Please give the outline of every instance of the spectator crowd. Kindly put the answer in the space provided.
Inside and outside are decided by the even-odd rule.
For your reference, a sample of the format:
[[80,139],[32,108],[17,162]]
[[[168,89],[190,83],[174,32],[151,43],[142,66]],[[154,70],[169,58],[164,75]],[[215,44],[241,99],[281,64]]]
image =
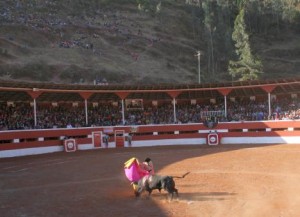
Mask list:
[[[300,119],[300,100],[297,98],[284,98],[279,100],[273,100],[271,103],[271,115],[269,115],[269,110],[268,101],[262,102],[247,100],[241,100],[229,101],[227,104],[227,116],[225,113],[225,108],[224,103],[193,104],[189,103],[178,103],[176,106],[176,120],[174,120],[174,109],[171,101],[157,106],[151,105],[144,105],[140,108],[125,108],[125,125],[171,124],[198,123],[202,123],[212,118],[220,122],[243,121],[281,120],[291,120]],[[7,101],[0,103],[0,130],[41,129],[57,128],[76,127],[109,126],[123,125],[123,118],[121,105],[115,105],[104,103],[94,106],[92,104],[88,106],[88,124],[86,124],[86,118],[84,105],[80,104],[76,106],[64,103],[56,105],[38,103],[36,116],[37,120],[35,126],[33,107],[30,103],[21,103],[7,104]]]
[[[141,54],[140,52],[134,51],[134,47],[141,45],[145,49],[151,47],[160,41],[162,36],[154,35],[150,31],[146,32],[143,27],[137,19],[129,19],[130,11],[120,11],[115,9],[103,8],[91,8],[91,14],[82,15],[74,13],[65,14],[59,1],[41,1],[31,0],[25,1],[19,0],[13,1],[7,0],[3,0],[0,4],[0,22],[4,25],[8,25],[17,26],[21,25],[38,32],[42,32],[53,36],[58,40],[51,44],[51,47],[68,48],[78,48],[91,50],[93,54],[98,56],[106,54],[103,45],[103,41],[111,37],[118,42],[118,48],[131,57],[133,61],[137,61]],[[15,40],[15,35],[8,35],[6,39]]]

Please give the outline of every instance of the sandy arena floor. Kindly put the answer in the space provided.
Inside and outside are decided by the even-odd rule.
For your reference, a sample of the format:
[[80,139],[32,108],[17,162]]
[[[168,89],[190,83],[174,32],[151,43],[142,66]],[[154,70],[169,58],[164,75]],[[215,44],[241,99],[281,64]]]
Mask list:
[[[293,217],[300,216],[300,145],[270,145],[266,146],[236,145],[222,145],[217,147],[183,146],[132,148],[105,149],[90,151],[78,151],[74,153],[59,153],[10,159],[0,159],[0,217],[94,217],[192,217]],[[179,199],[171,202],[166,201],[166,192],[155,191],[149,198],[146,193],[140,198],[135,198],[129,182],[124,175],[123,162],[134,156],[142,160],[148,156],[153,160],[157,173],[163,175],[180,175],[190,172],[184,179],[175,179],[176,185],[179,190]]]

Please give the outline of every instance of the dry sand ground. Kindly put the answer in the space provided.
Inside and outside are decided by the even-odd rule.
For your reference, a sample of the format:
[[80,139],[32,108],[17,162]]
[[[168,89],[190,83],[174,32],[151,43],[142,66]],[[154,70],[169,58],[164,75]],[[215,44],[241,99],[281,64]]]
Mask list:
[[[0,160],[0,217],[54,217],[58,216],[71,217],[107,217],[111,216],[116,217],[170,217],[272,217],[295,217],[300,216],[300,145],[255,145],[222,145],[217,147],[183,146],[132,148],[105,149],[90,151],[78,151],[74,153],[60,153]],[[140,198],[135,198],[130,185],[124,174],[123,163],[128,159],[133,156],[143,159],[148,156],[152,158],[158,174],[167,175],[181,175],[189,171],[191,173],[183,179],[176,179],[176,184],[180,194],[180,198],[171,202],[166,201],[166,192],[154,191],[150,198],[145,194]]]

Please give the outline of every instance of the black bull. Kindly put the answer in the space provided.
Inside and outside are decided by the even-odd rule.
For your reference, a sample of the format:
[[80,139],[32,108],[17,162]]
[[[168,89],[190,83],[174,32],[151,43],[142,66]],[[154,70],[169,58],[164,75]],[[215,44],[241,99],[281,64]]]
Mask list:
[[138,182],[134,192],[136,196],[136,197],[140,196],[143,191],[148,191],[149,195],[151,194],[153,190],[158,189],[160,192],[162,188],[163,189],[168,192],[168,197],[172,200],[175,193],[178,198],[178,189],[175,188],[175,183],[174,178],[184,178],[187,174],[188,176],[189,172],[181,176],[169,176],[153,175],[149,175],[145,176],[141,179]]

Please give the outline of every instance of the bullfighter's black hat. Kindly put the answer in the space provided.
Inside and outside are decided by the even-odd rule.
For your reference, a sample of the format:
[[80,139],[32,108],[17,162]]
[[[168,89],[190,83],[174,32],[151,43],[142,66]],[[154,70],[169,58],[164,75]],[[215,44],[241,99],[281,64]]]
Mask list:
[[151,160],[148,156],[145,160],[145,162],[149,163]]

